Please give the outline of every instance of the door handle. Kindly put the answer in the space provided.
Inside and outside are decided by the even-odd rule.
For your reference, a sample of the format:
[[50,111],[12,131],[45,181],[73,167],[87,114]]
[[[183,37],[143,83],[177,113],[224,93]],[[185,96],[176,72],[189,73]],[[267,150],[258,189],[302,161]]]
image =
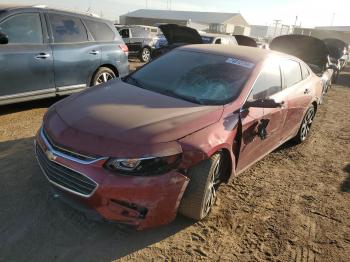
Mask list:
[[304,94],[309,94],[310,92],[310,90],[309,89],[305,89]]
[[45,53],[41,53],[38,55],[34,57],[37,59],[45,59],[50,58],[50,54]]
[[96,50],[92,50],[91,52],[90,50],[90,54],[94,55],[98,55],[100,52]]

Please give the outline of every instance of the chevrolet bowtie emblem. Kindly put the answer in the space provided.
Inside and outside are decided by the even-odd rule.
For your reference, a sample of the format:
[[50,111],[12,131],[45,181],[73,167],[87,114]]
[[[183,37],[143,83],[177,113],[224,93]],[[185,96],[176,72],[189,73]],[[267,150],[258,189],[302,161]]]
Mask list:
[[45,153],[47,157],[50,161],[55,161],[57,157],[52,151],[48,150],[45,152]]

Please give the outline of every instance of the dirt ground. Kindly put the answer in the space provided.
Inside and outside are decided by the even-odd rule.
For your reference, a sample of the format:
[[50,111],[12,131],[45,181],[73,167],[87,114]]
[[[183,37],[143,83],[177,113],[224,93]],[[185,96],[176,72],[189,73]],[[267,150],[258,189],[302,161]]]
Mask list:
[[197,223],[180,216],[171,224],[157,229],[140,232],[110,224],[97,223],[87,220],[84,216],[57,200],[51,195],[48,184],[37,165],[32,150],[33,138],[41,123],[42,117],[49,106],[58,99],[52,99],[9,106],[0,108],[0,261],[111,261],[119,259],[123,261],[292,261],[300,262],[323,261],[350,261],[350,69],[342,74],[338,85],[331,89],[317,115],[311,135],[306,143],[298,146],[286,145],[274,152],[229,184],[222,187],[215,208],[207,219]]

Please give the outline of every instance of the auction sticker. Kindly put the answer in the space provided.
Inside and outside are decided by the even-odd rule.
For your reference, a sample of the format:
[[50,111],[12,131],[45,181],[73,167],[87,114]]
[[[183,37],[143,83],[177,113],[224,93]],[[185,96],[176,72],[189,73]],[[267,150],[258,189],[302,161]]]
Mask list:
[[228,63],[241,66],[246,68],[250,68],[250,69],[254,67],[254,64],[246,61],[241,60],[234,58],[228,58],[226,61],[226,63]]

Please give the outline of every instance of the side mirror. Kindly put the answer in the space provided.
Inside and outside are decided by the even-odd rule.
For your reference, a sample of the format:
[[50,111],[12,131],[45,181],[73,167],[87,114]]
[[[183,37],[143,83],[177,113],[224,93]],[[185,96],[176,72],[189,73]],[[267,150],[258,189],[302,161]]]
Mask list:
[[4,44],[2,45],[8,44],[9,40],[7,35],[2,32],[0,32],[0,44]]
[[278,103],[273,99],[256,99],[258,100],[248,101],[247,101],[244,107],[247,108],[253,107],[258,108],[278,108],[283,106],[284,102]]

